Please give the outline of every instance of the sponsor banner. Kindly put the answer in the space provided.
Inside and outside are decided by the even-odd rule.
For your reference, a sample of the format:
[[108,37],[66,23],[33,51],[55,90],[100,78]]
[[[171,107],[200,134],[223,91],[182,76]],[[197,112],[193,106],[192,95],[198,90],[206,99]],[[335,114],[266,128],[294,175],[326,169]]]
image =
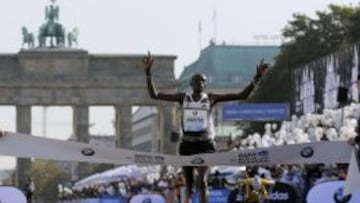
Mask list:
[[0,155],[10,156],[14,156],[22,158],[35,158],[53,160],[59,160],[76,161],[96,163],[125,164],[139,164],[137,165],[159,164],[178,165],[179,157],[153,153],[148,153],[122,149],[114,148],[109,148],[94,146],[88,144],[82,143],[51,139],[24,134],[7,132],[0,140]]
[[276,182],[274,186],[269,195],[269,203],[301,203],[303,202],[302,198],[303,200],[302,196],[299,191],[297,191],[295,187],[291,185],[284,183],[280,182]]
[[[230,190],[226,189],[213,189],[215,190],[210,190],[208,194],[208,203],[227,203],[228,197],[230,193]],[[192,197],[192,203],[200,203],[199,198],[199,192],[196,192]]]
[[[202,165],[239,165],[243,166],[248,165],[265,165],[288,164],[314,164],[321,163],[325,164],[338,163],[348,163],[350,160],[350,156],[353,148],[345,141],[336,141],[332,142],[328,141],[323,141],[321,142],[316,142],[281,146],[277,146],[266,148],[260,148],[249,150],[243,150],[227,152],[222,152],[211,154],[206,154],[196,155],[197,159],[202,158]],[[193,158],[187,165],[195,165],[191,162],[195,156],[190,156],[188,157],[183,157],[189,159]],[[186,160],[182,158],[181,161],[185,162]],[[340,150],[332,150],[334,149],[342,149]]]
[[88,198],[84,199],[68,200],[61,200],[57,203],[128,203],[128,200],[126,198],[122,197],[115,197],[111,198]]
[[[81,200],[81,203],[101,203],[101,199],[95,198],[88,198]],[[71,201],[68,203],[73,203]],[[64,203],[63,201],[62,203]]]
[[[269,197],[266,201],[266,202],[271,203],[303,203],[302,198],[300,193],[292,186],[288,184],[279,182],[276,182],[271,191],[269,191]],[[229,194],[227,203],[245,203],[245,195],[244,191],[239,189],[240,188],[237,188],[232,191]]]
[[133,197],[132,197],[129,203],[166,203],[165,199],[160,195],[156,194],[139,194],[141,195],[137,195]]
[[360,201],[360,192],[358,192],[352,193],[348,195],[344,195],[344,187],[345,181],[332,181],[328,182],[322,183],[314,186],[308,193],[306,199],[307,199],[307,203],[317,203],[321,202],[332,203],[359,203]]
[[228,198],[227,203],[246,203],[245,200],[245,191],[239,189],[239,188],[235,188],[237,189],[232,190],[229,194]]
[[[348,163],[353,148],[345,141],[336,141],[332,142],[328,141],[289,145],[238,151],[199,154],[190,156],[185,156],[167,155],[156,153],[143,152],[114,148],[104,148],[83,143],[73,142],[44,138],[23,134],[7,132],[5,136],[0,139],[0,155],[13,156],[24,158],[34,158],[56,160],[76,161],[98,163],[125,164],[148,165],[154,164],[159,165],[188,166],[211,165],[238,165],[242,166],[249,165],[265,165],[288,164],[312,164],[321,163],[325,164],[340,163]],[[334,149],[342,149],[340,150],[332,150]]]
[[128,203],[128,200],[126,198],[122,197],[112,197],[106,198],[107,197],[99,199],[99,203]]
[[261,121],[288,120],[289,116],[289,103],[255,103],[237,104],[231,103],[233,104],[224,104],[222,107],[222,117],[223,121]]
[[0,203],[27,203],[26,197],[25,197],[23,192],[17,188],[8,186],[0,186]]
[[134,163],[139,164],[140,164],[163,165],[165,164],[165,157],[162,155],[143,154],[136,153],[134,155]]

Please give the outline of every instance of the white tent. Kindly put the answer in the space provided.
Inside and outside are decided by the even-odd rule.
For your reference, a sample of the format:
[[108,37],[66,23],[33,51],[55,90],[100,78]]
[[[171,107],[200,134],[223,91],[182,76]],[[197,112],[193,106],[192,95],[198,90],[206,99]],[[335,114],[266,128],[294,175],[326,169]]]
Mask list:
[[92,175],[91,175],[75,183],[73,188],[78,189],[85,188],[83,187],[89,186],[94,184],[103,182],[103,178],[101,177],[101,173],[97,173]]
[[143,166],[130,165],[126,166],[122,166],[102,172],[103,173],[97,173],[89,176],[75,183],[74,188],[75,189],[79,189],[96,184],[103,183],[111,183],[109,182],[124,180],[129,178],[133,178],[138,180],[142,179],[146,179],[150,181],[154,181],[152,180],[160,177],[159,176],[160,167],[152,166]]
[[131,170],[126,166],[120,166],[120,167],[112,169],[111,169],[100,174],[101,178],[105,180],[106,182],[117,181],[128,178],[131,172]]

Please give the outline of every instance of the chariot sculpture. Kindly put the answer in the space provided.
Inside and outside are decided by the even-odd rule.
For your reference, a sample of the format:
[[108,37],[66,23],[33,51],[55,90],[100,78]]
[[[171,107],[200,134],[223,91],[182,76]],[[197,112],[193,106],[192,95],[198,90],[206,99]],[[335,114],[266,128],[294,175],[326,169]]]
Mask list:
[[[45,22],[39,28],[37,37],[38,43],[38,47],[48,47],[52,48],[65,47],[66,45],[65,41],[67,40],[68,47],[78,46],[77,45],[78,28],[73,28],[72,31],[66,34],[64,26],[58,22],[59,18],[59,6],[55,4],[55,0],[51,0],[51,4],[45,7]],[[35,45],[35,41],[36,37],[31,33],[28,30],[25,26],[22,27],[23,41],[22,48],[33,48]]]

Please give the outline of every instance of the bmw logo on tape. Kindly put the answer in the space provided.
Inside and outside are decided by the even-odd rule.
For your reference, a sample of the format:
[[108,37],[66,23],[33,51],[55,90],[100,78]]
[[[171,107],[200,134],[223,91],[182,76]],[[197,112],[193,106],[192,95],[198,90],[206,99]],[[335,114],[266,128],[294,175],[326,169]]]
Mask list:
[[96,153],[95,152],[92,148],[85,148],[81,150],[81,153],[85,156],[92,156]]
[[192,160],[191,161],[192,164],[202,164],[206,161],[204,159],[200,157],[197,157]]
[[309,158],[313,156],[314,152],[314,150],[310,147],[304,147],[301,151],[301,153],[300,153],[303,158]]

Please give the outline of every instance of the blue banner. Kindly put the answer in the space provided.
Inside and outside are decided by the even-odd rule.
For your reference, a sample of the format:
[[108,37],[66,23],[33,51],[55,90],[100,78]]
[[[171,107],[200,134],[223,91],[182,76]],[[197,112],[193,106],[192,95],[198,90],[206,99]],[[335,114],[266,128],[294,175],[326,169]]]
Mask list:
[[[230,190],[226,189],[212,189],[214,190],[210,190],[208,194],[208,203],[227,203],[228,196],[230,192]],[[192,203],[199,203],[199,192],[195,192],[195,193],[192,197]]]
[[289,117],[289,103],[262,103],[240,104],[231,104],[224,104],[222,107],[222,120],[225,121],[278,121],[287,120]]

